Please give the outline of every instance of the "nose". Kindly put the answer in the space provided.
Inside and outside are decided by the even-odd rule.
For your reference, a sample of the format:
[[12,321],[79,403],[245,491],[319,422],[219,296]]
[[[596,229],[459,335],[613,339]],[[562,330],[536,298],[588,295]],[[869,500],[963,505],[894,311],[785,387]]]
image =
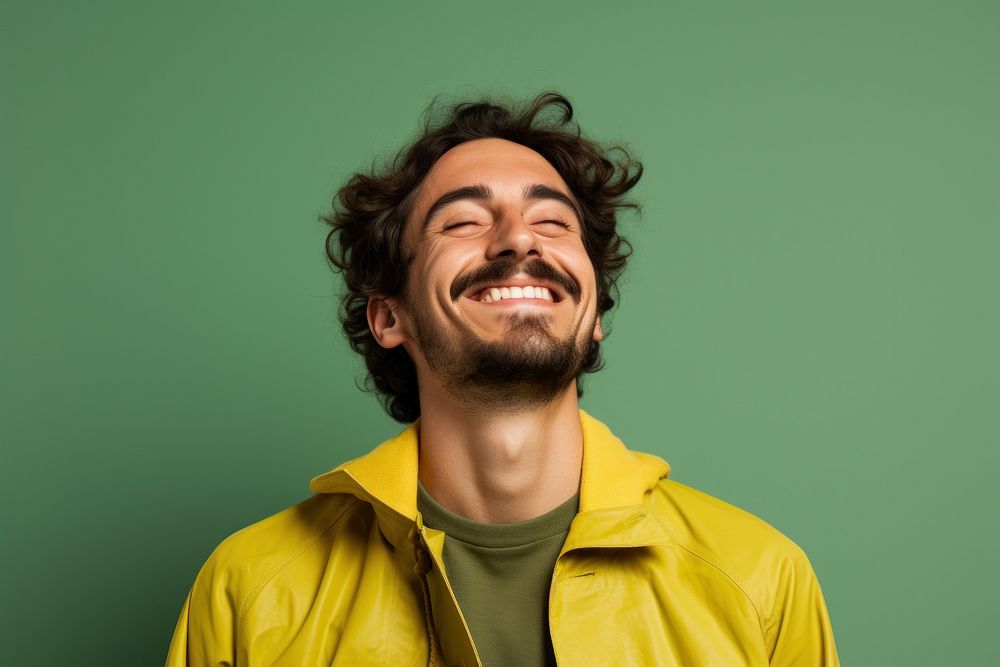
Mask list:
[[542,248],[537,236],[521,215],[517,214],[513,214],[505,216],[495,224],[492,238],[487,249],[487,257],[492,260],[505,257],[517,260],[522,260],[532,256],[538,257],[542,256]]

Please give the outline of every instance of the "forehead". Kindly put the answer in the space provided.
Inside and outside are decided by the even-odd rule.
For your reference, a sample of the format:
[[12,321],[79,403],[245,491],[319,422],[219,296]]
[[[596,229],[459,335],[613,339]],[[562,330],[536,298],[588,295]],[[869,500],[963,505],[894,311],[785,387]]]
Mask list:
[[439,158],[425,178],[415,202],[415,211],[418,215],[424,212],[438,196],[457,187],[479,183],[487,184],[500,197],[510,196],[519,198],[526,183],[542,183],[569,193],[569,189],[556,169],[539,153],[521,144],[498,138],[485,138],[462,143],[450,149]]

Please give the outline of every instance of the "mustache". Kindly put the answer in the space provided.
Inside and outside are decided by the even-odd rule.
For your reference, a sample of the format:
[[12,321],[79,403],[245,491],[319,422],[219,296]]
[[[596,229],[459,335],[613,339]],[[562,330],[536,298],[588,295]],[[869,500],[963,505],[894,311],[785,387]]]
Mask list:
[[549,281],[562,288],[575,302],[579,301],[581,290],[579,286],[571,277],[560,272],[539,258],[535,258],[526,262],[520,263],[515,260],[495,261],[487,264],[478,269],[457,277],[451,287],[450,294],[453,301],[457,299],[472,287],[477,285],[502,282],[520,273],[532,278]]

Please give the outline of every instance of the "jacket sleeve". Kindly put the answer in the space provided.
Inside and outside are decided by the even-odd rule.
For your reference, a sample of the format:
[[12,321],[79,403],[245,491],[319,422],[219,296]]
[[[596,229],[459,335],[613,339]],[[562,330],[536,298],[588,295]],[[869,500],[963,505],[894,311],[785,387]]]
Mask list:
[[817,577],[805,554],[796,547],[793,553],[784,558],[779,567],[779,588],[775,597],[775,606],[765,626],[765,639],[770,655],[769,664],[773,667],[839,667],[839,661],[827,608]]
[[166,660],[166,667],[231,667],[236,663],[235,646],[237,611],[234,596],[227,591],[229,578],[219,563],[218,550],[204,565],[186,599],[175,629]]

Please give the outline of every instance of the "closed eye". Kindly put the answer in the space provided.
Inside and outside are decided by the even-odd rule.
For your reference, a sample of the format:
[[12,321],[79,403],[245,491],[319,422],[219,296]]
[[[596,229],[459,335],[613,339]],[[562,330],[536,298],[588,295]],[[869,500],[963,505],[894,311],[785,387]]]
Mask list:
[[544,220],[536,224],[554,224],[563,228],[567,229],[571,228],[569,224],[560,220],[554,219],[549,220]]
[[470,221],[462,221],[456,223],[450,224],[444,227],[443,226],[443,231],[446,231],[468,225],[473,225],[477,223]]

